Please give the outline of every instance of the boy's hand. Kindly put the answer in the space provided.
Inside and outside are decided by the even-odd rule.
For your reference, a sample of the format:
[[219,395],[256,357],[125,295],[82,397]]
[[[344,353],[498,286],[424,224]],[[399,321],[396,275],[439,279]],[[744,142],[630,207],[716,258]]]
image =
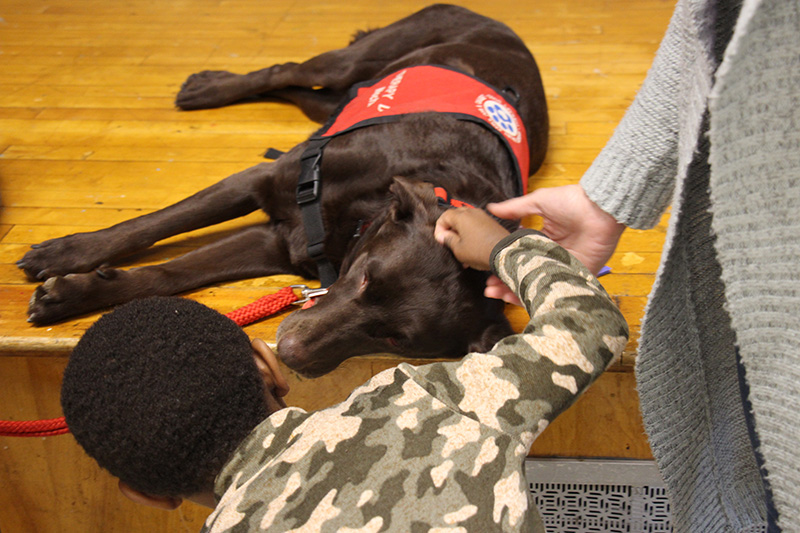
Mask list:
[[278,362],[278,358],[265,342],[258,338],[256,338],[251,341],[255,363],[258,368],[268,393],[266,398],[270,412],[274,412],[278,410],[287,407],[282,398],[288,394],[289,390],[289,386],[287,381],[280,369]]
[[463,208],[446,210],[437,221],[434,232],[434,236],[437,241],[450,249],[458,260],[466,266],[479,270],[490,270],[489,262],[491,253],[495,245],[510,233],[481,209]]

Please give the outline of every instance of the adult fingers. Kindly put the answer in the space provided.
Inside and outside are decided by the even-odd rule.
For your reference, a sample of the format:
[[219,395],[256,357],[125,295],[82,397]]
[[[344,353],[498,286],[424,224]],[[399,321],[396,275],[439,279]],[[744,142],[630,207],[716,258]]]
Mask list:
[[492,274],[487,280],[484,295],[489,298],[498,299],[502,300],[508,303],[521,306],[522,303],[513,291],[501,280]]
[[490,203],[487,207],[488,211],[498,217],[506,219],[513,219],[522,218],[529,215],[537,215],[542,214],[539,205],[539,198],[541,195],[540,189],[524,196],[512,198],[503,202],[495,203]]

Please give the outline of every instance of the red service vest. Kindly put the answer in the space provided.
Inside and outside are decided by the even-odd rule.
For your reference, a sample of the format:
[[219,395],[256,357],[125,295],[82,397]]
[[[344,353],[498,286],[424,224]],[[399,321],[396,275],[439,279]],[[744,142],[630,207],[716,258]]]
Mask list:
[[446,67],[425,65],[406,68],[376,81],[371,81],[356,85],[353,89],[354,94],[333,119],[315,137],[330,137],[370,125],[394,121],[407,114],[426,112],[435,112],[451,114],[459,119],[480,123],[498,135],[512,156],[520,188],[518,195],[526,194],[529,171],[529,149],[526,129],[516,109],[498,91],[487,84],[471,76]]

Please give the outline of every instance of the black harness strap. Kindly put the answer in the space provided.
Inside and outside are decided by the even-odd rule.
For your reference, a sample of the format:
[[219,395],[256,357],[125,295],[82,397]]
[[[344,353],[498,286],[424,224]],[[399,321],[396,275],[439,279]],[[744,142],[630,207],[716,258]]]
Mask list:
[[308,241],[307,250],[310,257],[317,265],[321,287],[326,288],[335,282],[338,277],[338,272],[325,253],[324,248],[325,230],[322,217],[321,204],[322,183],[320,173],[322,149],[331,138],[313,138],[301,157],[301,170],[296,191],[296,201],[299,206]]
[[276,160],[286,152],[284,152],[275,148],[269,147],[263,155],[264,158],[267,159]]

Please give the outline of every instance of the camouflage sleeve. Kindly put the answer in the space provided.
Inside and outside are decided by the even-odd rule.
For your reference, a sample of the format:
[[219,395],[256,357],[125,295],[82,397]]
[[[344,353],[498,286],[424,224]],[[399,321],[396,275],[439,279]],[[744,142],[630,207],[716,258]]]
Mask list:
[[628,337],[628,327],[620,311],[593,275],[564,249],[540,233],[523,229],[500,242],[492,253],[492,269],[523,301],[531,318],[523,332],[501,340],[486,354],[470,354],[460,361],[418,367],[411,375],[432,394],[454,409],[498,431],[518,437],[524,452],[552,420],[571,405],[580,394],[621,354]]

